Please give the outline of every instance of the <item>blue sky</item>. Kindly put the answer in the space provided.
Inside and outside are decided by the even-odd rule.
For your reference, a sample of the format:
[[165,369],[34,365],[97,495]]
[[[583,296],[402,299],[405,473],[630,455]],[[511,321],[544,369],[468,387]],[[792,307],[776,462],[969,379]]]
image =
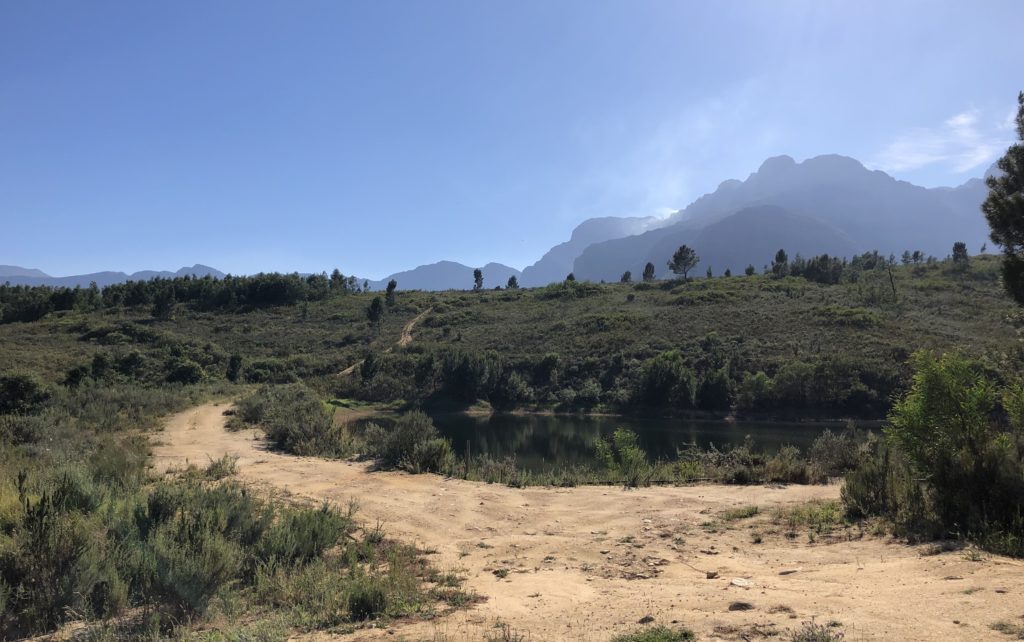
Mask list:
[[954,185],[981,174],[1014,137],[1008,122],[1022,86],[1024,2],[863,1],[479,1],[262,1],[166,2],[8,2],[0,4],[0,264],[16,264],[58,275],[104,270],[173,269],[199,261],[230,272],[332,270],[373,277],[446,258],[477,266],[492,260],[522,268],[568,237],[576,223],[593,216],[663,214],[682,207],[728,178],[746,178],[766,157],[786,153],[800,160],[822,153],[842,153],[919,185]]

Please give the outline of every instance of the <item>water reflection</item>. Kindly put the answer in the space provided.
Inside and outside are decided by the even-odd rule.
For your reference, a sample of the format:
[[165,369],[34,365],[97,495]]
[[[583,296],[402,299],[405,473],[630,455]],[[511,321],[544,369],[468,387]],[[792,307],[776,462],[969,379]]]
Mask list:
[[678,449],[694,444],[700,448],[740,445],[749,434],[759,449],[772,453],[784,445],[794,445],[805,450],[821,432],[830,426],[822,424],[762,422],[732,422],[674,419],[638,419],[634,418],[524,415],[469,416],[458,414],[434,415],[433,421],[443,435],[449,438],[458,453],[463,456],[468,448],[473,455],[486,454],[496,458],[514,456],[522,467],[538,471],[556,465],[593,464],[596,440],[611,434],[618,427],[627,428],[637,433],[643,446],[652,458],[674,458]]

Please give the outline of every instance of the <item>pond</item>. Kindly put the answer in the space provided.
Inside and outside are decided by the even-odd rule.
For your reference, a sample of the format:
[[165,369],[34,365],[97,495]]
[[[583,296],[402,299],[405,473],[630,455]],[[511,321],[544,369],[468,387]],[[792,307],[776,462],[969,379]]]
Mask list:
[[805,451],[827,427],[835,432],[843,429],[843,424],[723,421],[661,418],[644,419],[607,416],[525,415],[498,414],[479,416],[460,414],[439,414],[431,417],[441,433],[450,440],[459,456],[465,456],[468,447],[472,455],[485,454],[498,459],[513,455],[521,467],[533,471],[545,470],[555,466],[585,465],[594,463],[596,441],[611,434],[619,427],[630,429],[638,434],[641,443],[652,459],[674,459],[678,449],[693,445],[704,450],[713,445],[719,448],[742,444],[748,435],[752,438],[756,449],[772,453],[784,445],[794,445]]

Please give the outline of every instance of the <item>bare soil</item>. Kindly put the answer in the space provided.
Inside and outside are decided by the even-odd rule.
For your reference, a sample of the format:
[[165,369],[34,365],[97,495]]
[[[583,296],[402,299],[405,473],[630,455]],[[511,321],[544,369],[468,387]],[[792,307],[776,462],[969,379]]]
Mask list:
[[[431,551],[435,565],[466,577],[465,587],[487,598],[478,604],[440,619],[401,621],[339,637],[355,640],[481,640],[494,635],[501,621],[529,641],[606,641],[614,635],[638,629],[641,618],[653,617],[655,623],[691,627],[701,640],[746,640],[785,635],[805,621],[839,622],[847,640],[1010,640],[989,627],[998,620],[1024,624],[1024,564],[1017,560],[951,550],[935,554],[933,545],[912,546],[850,528],[812,537],[808,529],[791,529],[777,512],[809,501],[838,499],[838,485],[777,487],[708,485],[627,490],[612,487],[516,488],[398,472],[372,472],[368,464],[298,457],[268,451],[258,431],[226,432],[222,412],[229,406],[208,404],[170,418],[154,452],[158,473],[190,463],[203,465],[226,454],[237,456],[238,478],[266,490],[313,502],[359,503],[361,518],[370,528],[380,521],[389,535]],[[757,505],[760,513],[745,519],[724,519],[727,510]]]

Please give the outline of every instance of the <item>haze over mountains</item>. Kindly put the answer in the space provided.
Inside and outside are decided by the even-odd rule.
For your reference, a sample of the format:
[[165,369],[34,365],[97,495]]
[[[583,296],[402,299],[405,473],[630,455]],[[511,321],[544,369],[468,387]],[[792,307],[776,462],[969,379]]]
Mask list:
[[730,180],[669,217],[662,226],[645,233],[590,245],[573,261],[576,278],[613,281],[627,269],[637,274],[649,260],[660,277],[667,273],[666,262],[682,243],[694,248],[702,260],[693,273],[701,274],[709,264],[718,275],[727,268],[737,273],[751,263],[758,269],[770,261],[777,249],[784,248],[791,257],[798,253],[805,256],[827,253],[841,257],[872,250],[899,255],[909,249],[939,256],[948,255],[954,241],[965,241],[973,253],[987,240],[988,228],[979,208],[988,191],[982,179],[972,179],[957,188],[924,188],[866,168],[853,158],[828,154],[797,163],[787,155],[769,159],[744,181]]
[[190,267],[184,267],[174,272],[145,270],[129,274],[122,272],[106,271],[81,275],[58,277],[51,276],[37,269],[29,269],[16,266],[0,265],[0,283],[8,282],[14,285],[27,285],[32,286],[45,285],[57,287],[87,287],[94,282],[100,287],[132,280],[149,280],[155,278],[170,278],[188,276],[211,276],[222,279],[226,274],[208,266],[197,264]]
[[[917,250],[940,257],[947,255],[955,241],[965,241],[972,253],[988,240],[988,228],[979,208],[988,191],[982,179],[974,178],[957,187],[923,188],[864,167],[858,160],[838,155],[823,155],[798,163],[786,155],[768,159],[744,181],[726,179],[717,189],[664,219],[607,217],[588,219],[575,228],[569,240],[554,247],[535,263],[521,271],[495,262],[482,266],[485,289],[505,285],[510,276],[516,276],[522,286],[539,286],[562,280],[572,271],[578,279],[617,281],[626,269],[639,276],[647,262],[653,263],[659,276],[667,276],[666,262],[681,244],[693,246],[702,261],[692,273],[700,276],[709,265],[717,276],[727,268],[738,274],[750,263],[759,270],[783,247],[790,256],[827,254],[847,257],[873,249],[886,254]],[[29,285],[86,286],[92,281],[101,286],[122,281],[187,275],[223,277],[223,273],[207,266],[198,265],[173,272],[107,272],[54,278],[38,270],[0,265],[0,281]],[[397,280],[399,289],[445,290],[471,288],[474,267],[450,261],[441,261],[370,281],[370,289],[383,289],[391,278]]]

